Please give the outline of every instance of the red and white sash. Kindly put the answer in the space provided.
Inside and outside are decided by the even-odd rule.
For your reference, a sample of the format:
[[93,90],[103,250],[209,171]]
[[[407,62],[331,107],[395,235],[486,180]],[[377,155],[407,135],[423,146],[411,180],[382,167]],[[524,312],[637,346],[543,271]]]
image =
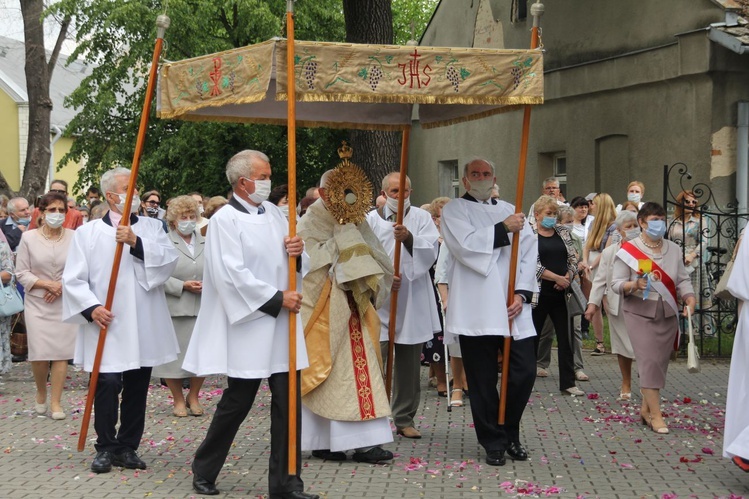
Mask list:
[[[653,277],[650,281],[652,287],[673,310],[678,318],[679,310],[677,300],[676,286],[671,276],[647,255],[643,252],[633,243],[629,241],[622,244],[621,249],[617,252],[617,256],[636,272],[641,272],[640,261],[649,260],[651,267],[651,273]],[[679,333],[675,341],[675,348],[678,348]],[[677,326],[679,322],[677,319]]]

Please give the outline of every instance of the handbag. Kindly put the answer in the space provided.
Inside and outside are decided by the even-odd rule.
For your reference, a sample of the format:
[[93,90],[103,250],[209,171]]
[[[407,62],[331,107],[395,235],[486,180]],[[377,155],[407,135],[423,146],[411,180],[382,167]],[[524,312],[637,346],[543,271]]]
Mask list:
[[0,316],[5,317],[10,317],[24,310],[23,301],[17,288],[14,276],[7,285],[0,286]]
[[587,301],[579,283],[576,280],[572,280],[568,288],[565,296],[568,315],[569,318],[580,315],[583,315],[587,306]]
[[687,349],[687,368],[689,373],[696,373],[700,372],[700,365],[699,360],[700,358],[698,348],[694,338],[694,334],[691,313],[687,307],[688,340]]
[[741,240],[740,238],[735,247],[731,260],[727,264],[723,273],[715,288],[714,295],[715,296],[722,300],[730,300],[735,299],[727,289],[727,285],[730,277]]

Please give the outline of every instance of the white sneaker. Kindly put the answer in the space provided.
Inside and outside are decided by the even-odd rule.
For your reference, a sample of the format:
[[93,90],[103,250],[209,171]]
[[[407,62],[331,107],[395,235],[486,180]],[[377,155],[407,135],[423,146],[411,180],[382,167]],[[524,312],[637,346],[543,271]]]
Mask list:
[[576,386],[573,386],[563,391],[563,393],[566,393],[575,396],[581,396],[585,395],[585,392],[580,389]]
[[549,375],[548,371],[546,369],[539,367],[537,367],[537,377],[548,377]]
[[575,377],[577,381],[589,381],[589,376],[581,370],[579,370],[575,372]]

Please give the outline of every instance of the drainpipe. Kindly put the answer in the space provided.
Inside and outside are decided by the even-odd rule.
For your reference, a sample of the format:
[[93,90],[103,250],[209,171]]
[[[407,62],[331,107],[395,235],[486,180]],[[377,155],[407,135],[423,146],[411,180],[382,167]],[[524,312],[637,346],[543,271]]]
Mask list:
[[54,155],[54,146],[57,141],[62,137],[62,130],[56,125],[51,125],[51,130],[54,134],[51,140],[50,145],[50,152],[51,152],[49,164],[48,185],[48,191],[51,186],[51,184],[54,179],[55,168]]
[[[738,106],[737,135],[737,165],[736,188],[736,195],[738,203],[738,214],[747,214],[749,207],[748,199],[749,195],[749,101],[739,101]],[[745,218],[739,218],[739,230],[746,224]]]

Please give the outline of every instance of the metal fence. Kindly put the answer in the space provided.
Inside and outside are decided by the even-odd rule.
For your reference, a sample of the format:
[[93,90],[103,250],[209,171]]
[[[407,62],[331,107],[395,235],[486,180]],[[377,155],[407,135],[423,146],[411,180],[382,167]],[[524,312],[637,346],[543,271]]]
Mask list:
[[[663,204],[668,214],[668,226],[667,237],[679,245],[694,287],[697,301],[693,322],[694,330],[702,356],[730,357],[737,320],[737,299],[723,300],[714,295],[715,288],[732,256],[741,231],[749,219],[749,213],[738,213],[736,201],[720,205],[709,184],[701,182],[694,183],[686,163],[678,163],[664,166]],[[686,348],[686,341],[682,341],[682,348]]]

